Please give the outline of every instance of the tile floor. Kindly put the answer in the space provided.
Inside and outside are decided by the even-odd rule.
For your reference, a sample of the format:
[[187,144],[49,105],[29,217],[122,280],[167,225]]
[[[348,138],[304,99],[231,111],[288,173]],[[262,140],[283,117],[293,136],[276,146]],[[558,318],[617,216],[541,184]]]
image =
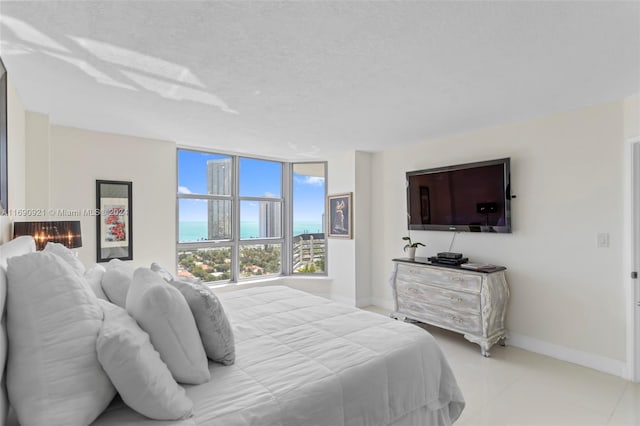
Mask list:
[[[459,334],[429,326],[424,326],[438,341],[447,356],[467,403],[466,408],[455,426],[474,426],[529,425],[533,426],[598,425],[640,425],[640,384],[635,384],[618,377],[513,347],[493,346],[490,358],[481,357],[478,346],[467,341]],[[386,315],[386,311],[376,307],[368,307],[372,311]]]

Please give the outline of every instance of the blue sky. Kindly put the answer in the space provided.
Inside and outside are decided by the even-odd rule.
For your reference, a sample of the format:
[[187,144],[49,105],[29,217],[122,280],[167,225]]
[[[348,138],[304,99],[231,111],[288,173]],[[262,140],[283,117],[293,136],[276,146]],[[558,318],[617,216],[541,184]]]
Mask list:
[[[240,196],[268,196],[281,197],[280,177],[282,172],[281,164],[277,162],[244,158],[240,158]],[[294,222],[314,222],[320,224],[324,210],[325,180],[321,178],[294,174],[293,184],[294,204]],[[207,194],[207,160],[230,158],[226,156],[192,151],[178,150],[178,191],[182,193]],[[182,199],[179,204],[181,221],[201,221],[206,220],[207,205],[205,200],[188,200]],[[244,202],[245,209],[241,209],[241,221],[257,221],[258,208],[255,202]]]

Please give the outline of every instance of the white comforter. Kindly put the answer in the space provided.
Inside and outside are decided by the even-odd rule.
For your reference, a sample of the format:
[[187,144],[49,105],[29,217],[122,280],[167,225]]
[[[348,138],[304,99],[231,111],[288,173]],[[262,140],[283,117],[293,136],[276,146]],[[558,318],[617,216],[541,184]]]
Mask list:
[[[257,426],[270,425],[285,426],[402,425],[450,424],[458,418],[464,406],[464,400],[449,366],[433,337],[421,328],[284,287],[271,286],[218,294],[235,332],[237,359],[233,367],[210,363],[211,381],[203,385],[188,387],[187,392],[195,404],[195,417],[183,421],[162,423],[181,425]],[[115,404],[95,422],[100,425],[119,425],[152,423],[121,404]]]

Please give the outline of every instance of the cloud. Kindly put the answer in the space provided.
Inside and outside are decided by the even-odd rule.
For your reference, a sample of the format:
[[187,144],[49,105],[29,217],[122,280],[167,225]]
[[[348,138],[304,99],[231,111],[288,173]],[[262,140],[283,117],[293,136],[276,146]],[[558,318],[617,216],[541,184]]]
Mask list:
[[323,186],[325,182],[325,181],[324,177],[312,176],[305,176],[303,177],[297,177],[295,178],[296,182],[301,184],[313,186]]
[[184,186],[179,186],[178,189],[178,193],[181,194],[193,194],[193,193],[188,187]]

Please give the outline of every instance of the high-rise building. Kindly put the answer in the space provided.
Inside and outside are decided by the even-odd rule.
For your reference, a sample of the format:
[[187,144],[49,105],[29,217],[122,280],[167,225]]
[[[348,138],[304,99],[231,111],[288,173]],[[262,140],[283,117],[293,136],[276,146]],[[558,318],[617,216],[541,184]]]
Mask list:
[[[232,235],[232,226],[231,219],[232,205],[230,200],[208,200],[208,240],[214,240],[229,239]],[[207,161],[207,187],[209,195],[231,195],[231,169],[232,165],[230,157]]]
[[259,234],[260,238],[282,237],[282,220],[281,203],[272,201],[261,201],[259,207]]

